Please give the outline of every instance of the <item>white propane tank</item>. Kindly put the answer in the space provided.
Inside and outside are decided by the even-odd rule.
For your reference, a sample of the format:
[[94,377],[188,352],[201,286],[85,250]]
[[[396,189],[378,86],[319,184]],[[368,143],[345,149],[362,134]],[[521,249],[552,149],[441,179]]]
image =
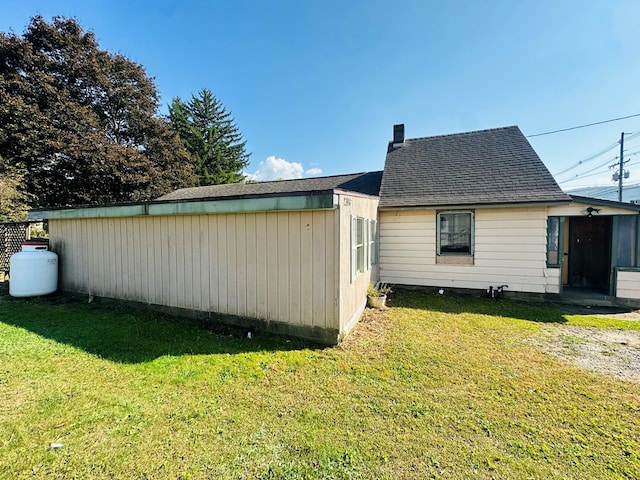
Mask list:
[[12,255],[10,259],[10,271],[9,292],[12,297],[25,297],[45,295],[53,293],[57,290],[58,276],[58,257],[55,253],[48,251],[47,244],[40,242],[24,242],[22,245],[22,251]]

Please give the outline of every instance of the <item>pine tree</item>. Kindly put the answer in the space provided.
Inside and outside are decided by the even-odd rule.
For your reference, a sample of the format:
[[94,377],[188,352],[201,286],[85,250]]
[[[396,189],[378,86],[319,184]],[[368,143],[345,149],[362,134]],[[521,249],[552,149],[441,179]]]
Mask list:
[[183,102],[179,97],[174,99],[169,108],[169,119],[175,130],[179,135],[191,156],[195,172],[201,186],[218,184],[235,183],[243,180],[242,170],[248,165],[250,154],[245,151],[246,144],[233,118],[220,101],[207,89],[203,89],[188,102]]

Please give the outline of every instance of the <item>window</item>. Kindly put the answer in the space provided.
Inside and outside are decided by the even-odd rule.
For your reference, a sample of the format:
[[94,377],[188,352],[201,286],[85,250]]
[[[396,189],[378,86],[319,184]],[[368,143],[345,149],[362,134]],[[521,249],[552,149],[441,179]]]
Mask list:
[[474,214],[470,211],[452,211],[450,212],[439,212],[437,215],[437,245],[438,255],[473,255],[474,243]]
[[374,220],[365,219],[361,217],[353,216],[351,218],[351,281],[353,281],[358,274],[368,270],[377,263],[377,256],[378,252],[377,241],[377,222]]
[[365,223],[364,218],[356,217],[356,238],[355,242],[356,256],[356,273],[362,273],[365,269],[364,265],[365,263]]
[[564,217],[548,217],[547,222],[547,267],[561,267],[562,263],[564,236]]
[[367,264],[368,269],[373,265],[377,264],[378,259],[377,258],[378,254],[377,247],[377,222],[374,220],[367,220],[368,228],[367,230],[368,234]]

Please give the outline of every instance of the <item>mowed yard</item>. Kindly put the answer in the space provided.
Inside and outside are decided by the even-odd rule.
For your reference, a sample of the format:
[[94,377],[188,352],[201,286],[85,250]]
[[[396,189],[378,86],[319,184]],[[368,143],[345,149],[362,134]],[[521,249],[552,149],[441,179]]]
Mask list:
[[[623,379],[567,361],[572,350],[584,342],[575,330],[581,328],[630,336],[629,348],[640,331],[640,322],[563,314],[555,309],[501,301],[399,292],[391,298],[392,308],[383,314],[368,311],[345,343],[332,349],[254,332],[250,340],[242,330],[216,329],[199,322],[134,311],[108,303],[64,298],[25,300],[0,298],[0,478],[168,478],[351,479],[364,478],[635,479],[640,478],[640,379]],[[560,358],[545,346],[552,335],[564,342],[566,359]]]

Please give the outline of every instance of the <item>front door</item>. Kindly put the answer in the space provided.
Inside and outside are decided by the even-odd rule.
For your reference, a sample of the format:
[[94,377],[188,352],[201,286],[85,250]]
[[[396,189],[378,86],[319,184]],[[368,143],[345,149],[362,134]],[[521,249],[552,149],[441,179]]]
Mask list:
[[609,276],[611,252],[611,217],[604,216],[602,217],[595,216],[591,217],[570,217],[569,273],[569,285],[573,286],[600,290],[606,293],[609,288]]

